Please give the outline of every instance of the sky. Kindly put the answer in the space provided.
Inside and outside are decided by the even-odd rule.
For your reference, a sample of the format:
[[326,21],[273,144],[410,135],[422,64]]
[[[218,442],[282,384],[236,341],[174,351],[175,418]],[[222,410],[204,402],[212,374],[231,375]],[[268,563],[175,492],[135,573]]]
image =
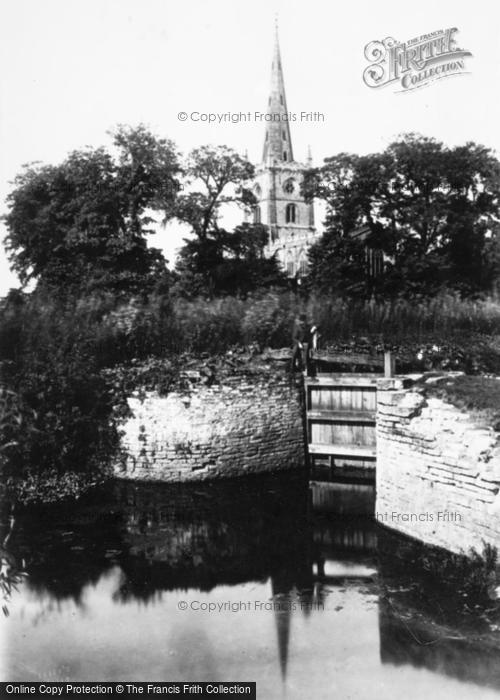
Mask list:
[[[369,153],[383,150],[399,134],[412,131],[436,138],[451,146],[473,140],[500,152],[500,4],[492,0],[445,0],[417,3],[320,0],[253,0],[249,2],[231,0],[3,0],[0,10],[0,212],[6,213],[5,199],[22,165],[29,162],[58,163],[73,149],[110,144],[109,132],[119,123],[133,126],[143,122],[159,135],[172,139],[183,153],[203,144],[227,144],[257,163],[261,156],[265,125],[257,120],[213,123],[199,120],[199,114],[264,112],[269,88],[275,18],[278,23],[288,108],[298,119],[290,124],[295,158],[303,161],[310,145],[315,166],[337,152]],[[465,59],[466,71],[461,75],[442,79],[412,91],[398,91],[393,85],[372,89],[361,78],[368,63],[363,51],[368,43],[390,37],[403,41],[449,27],[457,27],[456,43],[473,54]],[[159,230],[153,240],[171,262],[188,229],[174,225]],[[17,283],[2,252],[0,263],[0,296]],[[301,121],[300,112],[319,112],[325,116],[322,121]],[[188,120],[180,121],[178,113],[187,112]]]

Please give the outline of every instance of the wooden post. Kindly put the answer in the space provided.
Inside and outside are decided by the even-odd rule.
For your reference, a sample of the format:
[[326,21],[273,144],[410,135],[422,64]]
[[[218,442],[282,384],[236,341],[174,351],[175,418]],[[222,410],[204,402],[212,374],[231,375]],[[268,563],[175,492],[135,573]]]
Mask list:
[[390,378],[394,376],[395,372],[395,359],[390,351],[386,351],[384,354],[384,374],[385,378]]

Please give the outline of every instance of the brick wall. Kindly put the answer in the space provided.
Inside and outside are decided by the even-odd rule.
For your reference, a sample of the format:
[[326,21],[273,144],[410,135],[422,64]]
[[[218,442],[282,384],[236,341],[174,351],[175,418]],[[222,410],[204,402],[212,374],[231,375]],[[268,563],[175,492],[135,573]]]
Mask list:
[[142,400],[132,397],[128,401],[133,414],[123,425],[122,454],[114,469],[117,477],[137,480],[182,481],[200,480],[300,468],[304,466],[304,450],[300,382],[278,371],[272,377],[238,376],[224,379],[223,383],[210,386],[196,384],[187,394],[172,393],[163,398],[151,392]]
[[500,548],[500,449],[497,445],[497,433],[491,429],[483,429],[474,424],[469,415],[437,398],[425,398],[422,391],[397,389],[384,390],[379,385],[377,415],[377,466],[376,470],[377,490],[376,507],[377,519],[382,524],[411,536],[428,544],[440,546],[452,551],[468,553],[471,548],[482,551],[484,541]]

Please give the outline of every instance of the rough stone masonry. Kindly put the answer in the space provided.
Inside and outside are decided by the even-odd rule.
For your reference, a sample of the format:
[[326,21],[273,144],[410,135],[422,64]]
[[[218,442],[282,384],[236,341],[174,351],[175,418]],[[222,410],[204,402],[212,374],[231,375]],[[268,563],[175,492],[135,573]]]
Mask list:
[[149,391],[144,398],[132,397],[128,400],[132,415],[122,426],[122,456],[115,466],[115,475],[121,478],[150,481],[177,482],[229,477],[305,467],[305,462],[301,399],[301,381],[278,369],[271,374],[257,375],[235,375],[210,386],[195,383],[189,392],[173,392],[164,397]]
[[472,548],[481,554],[485,542],[500,548],[500,449],[497,433],[492,429],[481,428],[474,424],[469,415],[437,398],[425,398],[423,392],[414,389],[404,390],[395,381],[392,388],[378,387],[377,427],[376,516],[380,523],[429,544],[443,547],[451,551],[468,554]]

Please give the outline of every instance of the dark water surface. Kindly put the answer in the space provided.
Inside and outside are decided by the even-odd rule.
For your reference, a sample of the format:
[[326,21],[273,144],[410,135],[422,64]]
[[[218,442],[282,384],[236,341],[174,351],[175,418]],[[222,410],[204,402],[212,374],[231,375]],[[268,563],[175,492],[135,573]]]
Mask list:
[[[500,641],[481,619],[456,620],[445,593],[420,589],[403,565],[394,563],[381,530],[374,521],[373,487],[360,485],[307,483],[301,478],[285,476],[188,487],[115,483],[73,505],[28,509],[17,514],[8,546],[10,564],[25,568],[28,575],[8,601],[9,616],[2,619],[2,680],[35,681],[75,680],[146,681],[257,681],[258,699],[389,698],[500,698]],[[7,513],[3,519],[4,535],[8,528]]]

